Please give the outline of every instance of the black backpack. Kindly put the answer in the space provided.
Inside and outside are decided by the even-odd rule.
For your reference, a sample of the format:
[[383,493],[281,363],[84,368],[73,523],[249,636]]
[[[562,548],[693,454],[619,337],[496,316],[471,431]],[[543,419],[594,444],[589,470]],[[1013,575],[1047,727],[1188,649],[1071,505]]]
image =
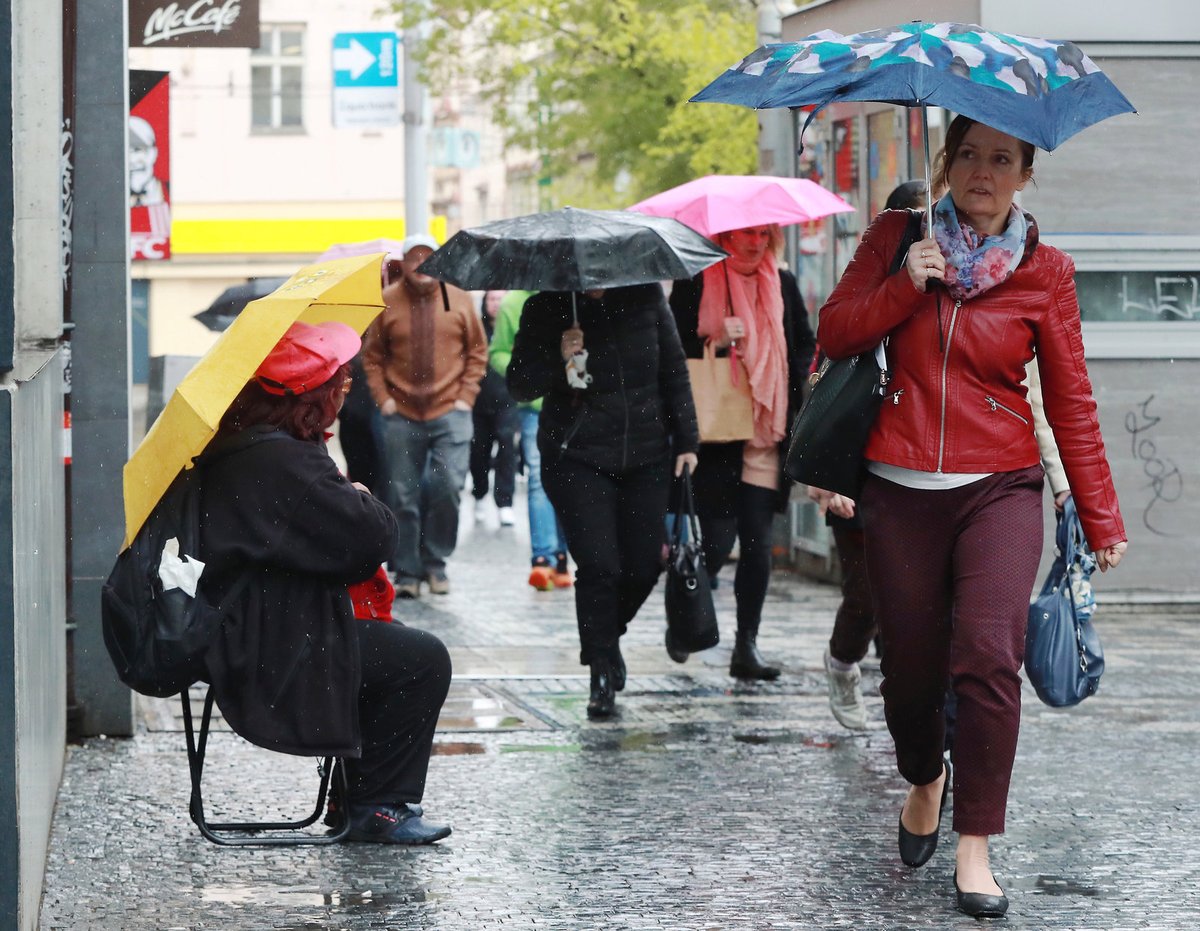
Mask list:
[[164,697],[179,693],[206,676],[204,656],[220,621],[251,576],[244,571],[224,595],[219,605],[213,605],[199,588],[194,598],[176,586],[164,592],[158,569],[168,540],[177,539],[179,559],[192,558],[198,551],[200,536],[200,503],[204,468],[198,459],[197,464],[180,472],[127,549],[120,554],[102,590],[102,627],[105,644],[121,681],[132,689],[148,696]]

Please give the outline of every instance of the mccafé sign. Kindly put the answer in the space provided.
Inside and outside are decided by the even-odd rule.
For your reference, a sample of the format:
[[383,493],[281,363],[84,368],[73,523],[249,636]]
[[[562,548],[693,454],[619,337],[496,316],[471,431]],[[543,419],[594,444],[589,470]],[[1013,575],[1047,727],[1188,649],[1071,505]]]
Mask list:
[[134,47],[234,47],[257,48],[260,44],[258,0],[129,0],[130,45]]

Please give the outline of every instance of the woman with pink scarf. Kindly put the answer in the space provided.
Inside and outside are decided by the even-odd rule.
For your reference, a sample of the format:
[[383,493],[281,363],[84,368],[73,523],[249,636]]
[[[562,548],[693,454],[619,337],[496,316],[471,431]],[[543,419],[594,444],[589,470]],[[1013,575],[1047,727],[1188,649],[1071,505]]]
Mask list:
[[[757,648],[757,636],[771,569],[771,534],[774,515],[785,507],[790,486],[782,474],[781,462],[788,429],[800,407],[803,388],[815,351],[815,340],[794,275],[778,267],[784,237],[776,224],[720,232],[713,238],[731,256],[688,281],[676,282],[669,300],[687,356],[701,358],[707,342],[723,357],[733,353],[743,365],[751,389],[754,437],[744,442],[702,443],[694,483],[707,570],[714,579],[738,539],[740,551],[734,584],[737,607],[737,633],[730,668],[731,676],[746,679],[775,679],[781,670],[765,661]],[[679,661],[687,654],[671,654]]]

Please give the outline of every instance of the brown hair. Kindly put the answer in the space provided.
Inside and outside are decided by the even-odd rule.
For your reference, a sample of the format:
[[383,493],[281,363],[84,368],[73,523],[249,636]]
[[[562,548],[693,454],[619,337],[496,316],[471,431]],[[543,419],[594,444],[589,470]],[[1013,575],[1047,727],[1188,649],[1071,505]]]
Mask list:
[[[935,189],[945,190],[949,188],[948,172],[962,144],[966,134],[978,121],[959,114],[951,122],[948,127],[944,144],[937,156],[934,167],[933,180]],[[1036,151],[1036,146],[1024,140],[1017,139],[1022,161],[1022,171],[1031,175]]]
[[298,439],[312,441],[323,439],[324,432],[336,419],[343,391],[350,369],[349,363],[341,366],[332,376],[319,386],[297,395],[277,395],[269,393],[254,379],[247,383],[222,417],[219,428],[220,433],[238,432],[253,426],[265,425],[274,427],[290,434]]

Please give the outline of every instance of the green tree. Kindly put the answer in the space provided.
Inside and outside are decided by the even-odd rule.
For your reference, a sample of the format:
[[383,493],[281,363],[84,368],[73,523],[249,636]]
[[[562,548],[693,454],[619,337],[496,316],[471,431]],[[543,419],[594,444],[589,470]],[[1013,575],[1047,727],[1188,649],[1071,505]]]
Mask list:
[[427,32],[418,54],[424,77],[432,88],[474,83],[510,143],[540,155],[542,176],[553,178],[552,201],[594,207],[621,206],[706,173],[754,173],[757,162],[757,123],[752,110],[724,105],[687,103],[690,97],[756,45],[754,0],[429,0],[423,3],[392,1],[404,27],[411,30],[423,17]]

